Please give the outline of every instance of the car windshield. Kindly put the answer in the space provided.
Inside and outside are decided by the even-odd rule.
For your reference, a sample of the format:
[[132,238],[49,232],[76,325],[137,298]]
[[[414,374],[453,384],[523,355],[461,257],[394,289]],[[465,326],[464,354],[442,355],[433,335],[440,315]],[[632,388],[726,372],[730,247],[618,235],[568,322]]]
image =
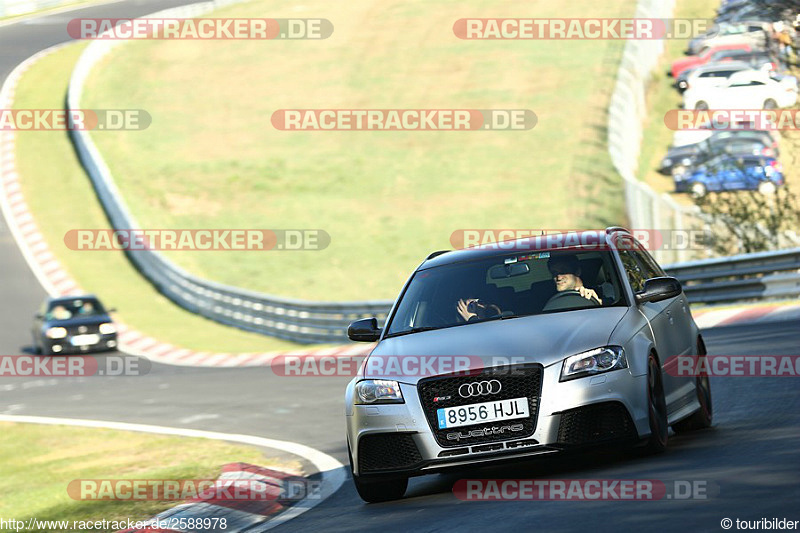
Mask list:
[[90,298],[76,298],[69,300],[60,300],[49,304],[47,312],[45,316],[46,320],[68,320],[74,318],[96,316],[104,315],[106,312],[98,300]]
[[[420,331],[516,317],[626,304],[611,250],[594,250],[588,251],[519,252],[429,268],[416,273],[401,298],[387,330],[387,337]],[[576,284],[582,284],[588,294],[597,296],[587,298],[574,289]]]

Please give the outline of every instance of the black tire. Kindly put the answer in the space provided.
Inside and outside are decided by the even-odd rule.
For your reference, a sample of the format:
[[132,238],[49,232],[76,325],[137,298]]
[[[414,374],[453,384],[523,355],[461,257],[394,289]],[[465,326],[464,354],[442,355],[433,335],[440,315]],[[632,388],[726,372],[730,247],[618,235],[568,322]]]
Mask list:
[[707,102],[703,101],[698,101],[695,106],[695,110],[708,110],[709,108]]
[[351,472],[355,487],[360,497],[367,503],[377,503],[391,501],[401,499],[407,490],[408,482],[408,477],[397,477],[371,476],[367,478],[353,474],[353,459],[348,442],[348,454],[350,462]]
[[[708,428],[712,425],[713,415],[713,408],[709,376],[697,376],[696,381],[696,392],[698,400],[700,404],[700,409],[689,417],[673,425],[672,428],[676,433],[680,433]],[[698,339],[698,353],[700,357],[704,357],[706,353],[702,339]]]
[[764,103],[764,104],[763,108],[767,110],[775,109],[778,107],[776,102],[772,99],[767,99]]
[[647,454],[663,453],[667,446],[669,428],[667,416],[667,410],[660,364],[655,355],[651,353],[648,357],[647,392],[649,419],[651,434],[642,451]]

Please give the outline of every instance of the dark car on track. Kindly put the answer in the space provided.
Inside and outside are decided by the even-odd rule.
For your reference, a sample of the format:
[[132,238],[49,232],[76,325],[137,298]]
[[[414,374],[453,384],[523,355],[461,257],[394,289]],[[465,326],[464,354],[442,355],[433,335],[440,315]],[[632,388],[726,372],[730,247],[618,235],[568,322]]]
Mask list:
[[93,295],[82,295],[52,298],[48,298],[34,318],[32,334],[34,351],[43,354],[70,354],[94,351],[112,350],[117,347],[117,331],[109,314],[110,310],[106,310],[97,297]]

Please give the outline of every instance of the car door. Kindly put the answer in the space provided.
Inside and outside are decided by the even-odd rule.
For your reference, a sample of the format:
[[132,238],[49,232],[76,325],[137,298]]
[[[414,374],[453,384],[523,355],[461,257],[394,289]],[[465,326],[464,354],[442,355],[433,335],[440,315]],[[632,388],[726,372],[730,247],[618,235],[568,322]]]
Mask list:
[[[692,323],[685,295],[653,303],[644,304],[639,307],[644,312],[653,316],[651,324],[655,336],[656,348],[659,354],[662,370],[670,357],[693,353],[694,343]],[[662,372],[662,381],[664,385],[668,411],[672,412],[685,405],[694,392],[694,378],[672,376],[669,372]],[[630,250],[631,257],[638,265],[639,270],[644,279],[667,276],[654,260],[637,242]],[[652,309],[645,309],[650,305]]]
[[[667,380],[671,378],[663,371],[663,366],[668,357],[673,354],[675,349],[671,344],[673,338],[670,334],[671,326],[665,311],[669,303],[665,301],[636,304],[640,313],[644,316],[649,324],[662,367],[662,383],[664,383],[667,403],[671,402],[670,391],[673,387],[668,385]],[[647,277],[641,265],[632,252],[633,246],[633,241],[627,238],[621,238],[619,242],[619,255],[629,283],[634,293],[642,292]]]

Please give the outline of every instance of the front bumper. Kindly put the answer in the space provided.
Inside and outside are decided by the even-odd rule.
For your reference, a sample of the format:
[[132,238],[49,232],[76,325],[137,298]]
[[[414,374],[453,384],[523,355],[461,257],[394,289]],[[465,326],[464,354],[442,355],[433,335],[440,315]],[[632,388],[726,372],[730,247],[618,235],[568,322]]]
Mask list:
[[118,347],[117,332],[110,334],[97,334],[97,342],[88,344],[74,345],[72,342],[73,335],[69,335],[62,339],[55,339],[43,338],[43,344],[44,353],[59,355],[64,355],[79,354],[103,351],[114,350]]
[[[650,434],[646,394],[646,376],[633,376],[628,368],[560,383],[561,363],[543,368],[541,394],[533,421],[534,431],[520,438],[512,435],[488,442],[480,438],[467,437],[452,445],[443,446],[437,438],[422,404],[417,385],[400,383],[405,404],[353,405],[346,418],[348,441],[350,445],[355,475],[391,475],[414,476],[445,469],[552,453],[569,449],[626,441],[634,442]],[[503,426],[506,422],[493,422],[484,426]]]

